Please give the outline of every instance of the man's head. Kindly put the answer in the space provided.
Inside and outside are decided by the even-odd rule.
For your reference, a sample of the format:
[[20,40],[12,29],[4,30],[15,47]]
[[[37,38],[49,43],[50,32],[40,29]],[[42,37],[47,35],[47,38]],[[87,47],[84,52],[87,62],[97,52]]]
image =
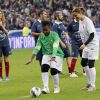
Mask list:
[[44,9],[43,9],[39,11],[38,14],[39,17],[41,21],[43,21],[47,19],[47,11]]
[[56,11],[55,14],[55,20],[59,21],[63,21],[63,16],[62,11]]
[[51,26],[50,21],[42,21],[42,26],[44,35],[47,36],[50,34],[50,28]]

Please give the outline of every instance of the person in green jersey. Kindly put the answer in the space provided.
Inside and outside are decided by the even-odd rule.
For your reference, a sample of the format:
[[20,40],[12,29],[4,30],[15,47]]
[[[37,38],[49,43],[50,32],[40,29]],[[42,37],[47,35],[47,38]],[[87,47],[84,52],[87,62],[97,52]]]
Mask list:
[[42,74],[40,75],[42,75],[43,87],[42,92],[45,93],[50,93],[48,84],[49,80],[49,77],[48,72],[50,68],[51,73],[54,83],[54,93],[58,93],[60,92],[59,81],[59,76],[58,72],[61,71],[62,71],[62,66],[64,54],[59,45],[60,41],[58,34],[56,32],[50,31],[50,22],[48,21],[43,21],[42,24],[43,29],[43,33],[41,33],[37,41],[37,43],[34,49],[33,48],[33,53],[31,58],[30,59],[26,64],[26,65],[31,63],[36,55],[42,47],[42,52],[43,56],[42,61],[42,65],[41,70]]

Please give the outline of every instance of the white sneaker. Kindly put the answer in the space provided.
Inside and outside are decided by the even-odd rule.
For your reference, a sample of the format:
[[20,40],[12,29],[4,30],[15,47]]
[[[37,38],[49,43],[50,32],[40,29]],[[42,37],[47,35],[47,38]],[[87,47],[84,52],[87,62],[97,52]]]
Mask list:
[[42,91],[43,94],[47,94],[50,93],[49,88],[43,88]]
[[96,87],[92,85],[90,85],[90,88],[89,86],[88,91],[92,91],[96,90]]
[[0,82],[4,81],[3,80],[0,76]]
[[57,94],[55,93],[60,93],[60,89],[61,88],[58,87],[54,88],[54,93]]
[[86,73],[83,73],[83,76],[86,76]]
[[78,77],[74,72],[70,74],[70,77]]
[[9,77],[5,77],[7,78],[4,80],[9,81],[10,80]]
[[91,85],[92,84],[88,84],[81,89],[83,90],[88,90],[88,89]]

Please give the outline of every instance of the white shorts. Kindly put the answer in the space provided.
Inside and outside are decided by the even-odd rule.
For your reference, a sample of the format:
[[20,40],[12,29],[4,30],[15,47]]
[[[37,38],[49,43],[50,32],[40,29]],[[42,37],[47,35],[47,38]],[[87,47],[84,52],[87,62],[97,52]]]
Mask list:
[[83,50],[82,54],[82,58],[87,58],[89,60],[98,60],[99,54],[99,47],[91,48],[85,47]]
[[50,61],[51,59],[51,55],[43,55],[42,62],[42,66],[43,64],[47,64],[51,67],[49,68],[54,68],[62,72],[62,70],[63,58],[58,56],[56,56],[56,60],[55,58],[56,62],[54,61]]

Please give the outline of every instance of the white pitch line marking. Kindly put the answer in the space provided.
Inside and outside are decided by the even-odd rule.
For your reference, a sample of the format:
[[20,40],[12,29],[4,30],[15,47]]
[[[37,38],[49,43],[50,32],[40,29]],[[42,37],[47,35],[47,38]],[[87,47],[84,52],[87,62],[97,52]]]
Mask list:
[[19,99],[24,98],[32,97],[29,95],[28,96],[24,96],[18,97]]

